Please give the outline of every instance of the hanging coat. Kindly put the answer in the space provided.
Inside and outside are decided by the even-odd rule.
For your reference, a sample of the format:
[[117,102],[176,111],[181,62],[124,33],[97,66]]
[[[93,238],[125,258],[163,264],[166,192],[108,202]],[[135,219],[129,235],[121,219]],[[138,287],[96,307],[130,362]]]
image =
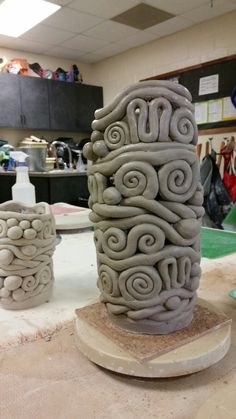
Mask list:
[[204,191],[204,206],[206,214],[210,219],[214,223],[210,226],[214,226],[218,228],[222,228],[222,224],[223,220],[230,208],[230,203],[231,203],[229,194],[225,187],[220,175],[220,173],[215,161],[216,153],[213,151],[211,154],[207,154],[204,158],[200,167],[200,176]]

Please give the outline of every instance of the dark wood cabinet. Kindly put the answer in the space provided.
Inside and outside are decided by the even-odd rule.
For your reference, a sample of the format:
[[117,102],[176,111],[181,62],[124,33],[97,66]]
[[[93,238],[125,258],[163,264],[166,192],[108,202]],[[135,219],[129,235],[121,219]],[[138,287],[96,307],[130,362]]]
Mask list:
[[49,106],[48,93],[48,81],[44,79],[39,79],[35,77],[20,77],[21,106],[22,120],[22,124],[23,128],[46,129],[50,128]]
[[60,130],[67,129],[65,130],[77,131],[76,120],[77,116],[75,106],[75,97],[74,90],[77,88],[73,84],[60,81],[55,81],[48,84],[49,89],[50,117],[50,125],[51,129]]
[[95,110],[103,106],[103,94],[102,87],[89,85],[50,80],[26,76],[19,76],[5,73],[0,75],[0,104],[1,108],[0,117],[0,126],[12,128],[41,129],[48,129],[65,131],[84,132],[90,132]]
[[19,78],[14,76],[7,74],[0,74],[0,127],[7,127],[11,128],[16,127],[22,127],[21,101],[20,89]]
[[[88,200],[89,194],[87,184],[87,177],[86,173],[70,172],[63,173],[63,170],[62,173],[51,173],[41,172],[43,173],[33,172],[29,173],[31,183],[35,186],[36,198],[36,202],[45,202],[52,204],[59,202],[64,202],[73,205],[85,207],[88,208]],[[12,199],[12,187],[16,181],[16,176],[14,172],[5,172],[0,174],[0,203],[7,201]]]
[[56,81],[49,83],[50,122],[50,126],[52,130],[65,129],[73,131],[87,132],[91,131],[91,124],[94,118],[94,114],[95,110],[103,106],[103,93],[101,87],[89,85],[68,83],[64,82]]
[[[82,131],[88,131],[88,126],[91,132],[91,122],[95,119],[94,114],[95,111],[103,106],[103,95],[102,88],[97,86],[85,85],[79,85],[75,92],[76,94],[76,102],[75,107],[78,117],[79,115],[78,122],[78,128]],[[89,106],[86,106],[86,103],[89,103]]]
[[50,129],[48,95],[48,88],[47,81],[32,77],[19,76],[8,74],[0,74],[0,104],[1,108],[0,117],[0,126],[12,128],[21,128]]

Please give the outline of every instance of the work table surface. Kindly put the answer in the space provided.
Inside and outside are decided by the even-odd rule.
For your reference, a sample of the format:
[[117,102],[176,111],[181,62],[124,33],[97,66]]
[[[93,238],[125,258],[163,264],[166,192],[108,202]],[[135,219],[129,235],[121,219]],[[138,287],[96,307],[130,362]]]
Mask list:
[[[200,288],[198,294],[233,319],[231,348],[225,358],[210,368],[188,376],[169,379],[140,379],[117,375],[98,367],[83,356],[75,346],[75,340],[73,323],[75,309],[97,301],[99,294],[96,284],[97,278],[96,257],[92,231],[86,230],[78,233],[62,235],[62,241],[56,248],[54,256],[54,265],[55,281],[53,297],[49,303],[31,309],[14,312],[0,309],[0,360],[1,364],[0,387],[2,397],[1,412],[4,418],[56,418],[60,419],[71,418],[104,419],[114,418],[193,419],[204,402],[218,391],[222,389],[226,390],[231,384],[236,382],[236,331],[235,327],[236,317],[236,301],[228,297],[228,293],[235,285],[236,259],[234,254],[214,260],[203,258],[201,264],[203,271]],[[209,419],[206,415],[200,419]],[[36,412],[40,406],[40,414]],[[225,414],[222,418],[229,417]]]
[[[29,176],[32,177],[50,177],[48,178],[55,177],[61,177],[80,176],[86,176],[86,172],[79,172],[75,170],[72,171],[68,170],[53,170],[55,171],[36,172],[29,172]],[[9,171],[7,172],[0,172],[0,176],[15,176],[17,172],[13,171]]]

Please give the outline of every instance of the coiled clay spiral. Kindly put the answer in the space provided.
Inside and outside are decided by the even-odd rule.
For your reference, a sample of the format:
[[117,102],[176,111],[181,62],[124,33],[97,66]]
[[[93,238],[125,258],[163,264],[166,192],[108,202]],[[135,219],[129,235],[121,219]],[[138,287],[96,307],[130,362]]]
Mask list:
[[26,205],[13,201],[9,201],[0,205],[0,304],[7,309],[21,309],[33,307],[49,300],[52,292],[54,278],[53,273],[52,257],[55,246],[55,227],[54,218],[51,212],[49,204],[44,203],[40,203],[33,206]]
[[129,87],[115,98],[111,104],[95,112],[91,142],[84,147],[84,155],[93,162],[88,171],[88,183],[90,194],[89,205],[92,211],[90,217],[96,226],[94,237],[97,255],[98,273],[98,286],[101,292],[101,300],[105,303],[111,319],[119,326],[134,332],[153,334],[163,334],[172,332],[187,326],[191,322],[196,301],[196,293],[201,275],[200,262],[200,233],[201,219],[204,212],[202,205],[203,201],[202,187],[199,178],[199,168],[195,150],[197,139],[197,131],[190,94],[183,86],[167,81],[145,81]]

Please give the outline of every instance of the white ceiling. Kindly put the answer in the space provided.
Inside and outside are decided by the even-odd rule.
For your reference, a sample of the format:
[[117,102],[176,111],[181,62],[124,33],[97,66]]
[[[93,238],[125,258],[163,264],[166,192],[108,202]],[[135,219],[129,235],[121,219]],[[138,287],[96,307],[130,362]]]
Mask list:
[[[86,63],[94,63],[108,57],[116,55],[126,50],[149,42],[164,36],[169,35],[198,23],[227,13],[236,9],[236,0],[213,0],[213,7],[210,7],[211,0],[91,0],[47,0],[53,3],[60,4],[62,8],[44,21],[18,38],[13,38],[0,35],[0,47],[2,47],[74,60]],[[164,22],[146,29],[141,30],[109,20],[115,16],[141,3],[144,3],[159,8],[176,16]]]

